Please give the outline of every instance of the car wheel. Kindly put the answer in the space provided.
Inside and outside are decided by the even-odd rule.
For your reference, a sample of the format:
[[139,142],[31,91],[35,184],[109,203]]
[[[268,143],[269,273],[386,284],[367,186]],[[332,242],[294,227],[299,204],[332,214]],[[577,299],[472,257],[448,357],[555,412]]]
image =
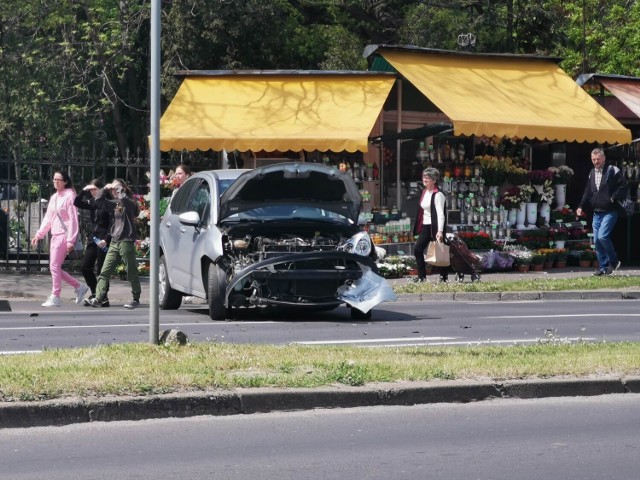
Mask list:
[[214,264],[210,264],[208,271],[208,295],[209,313],[211,320],[224,320],[227,315],[227,310],[224,304],[224,300],[226,291],[226,274],[220,267]]
[[351,313],[351,319],[356,320],[366,320],[371,319],[372,315],[372,310],[370,310],[366,313],[356,308],[353,307],[350,309]]
[[160,257],[159,268],[159,308],[165,310],[174,310],[180,307],[182,300],[182,294],[171,287],[169,279],[165,256],[164,255]]

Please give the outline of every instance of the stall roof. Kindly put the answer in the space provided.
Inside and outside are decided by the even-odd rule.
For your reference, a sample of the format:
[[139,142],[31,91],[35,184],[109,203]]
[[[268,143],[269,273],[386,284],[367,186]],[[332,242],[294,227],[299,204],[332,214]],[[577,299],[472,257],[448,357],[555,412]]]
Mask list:
[[365,57],[380,55],[440,109],[453,123],[455,135],[491,136],[559,141],[622,144],[631,142],[631,132],[623,126],[570,78],[557,64],[557,58],[526,55],[500,54],[481,54],[389,45],[372,45],[365,50]]
[[283,151],[292,150],[349,151],[367,151],[369,135],[396,78],[395,74],[366,72],[292,71],[183,71],[177,73],[184,78],[182,84],[160,121],[160,147],[161,151],[176,150],[248,150]]
[[588,84],[599,84],[608,90],[638,117],[640,117],[640,78],[634,77],[610,74],[610,75],[590,73],[592,74],[582,74],[577,78],[576,83],[581,86]]

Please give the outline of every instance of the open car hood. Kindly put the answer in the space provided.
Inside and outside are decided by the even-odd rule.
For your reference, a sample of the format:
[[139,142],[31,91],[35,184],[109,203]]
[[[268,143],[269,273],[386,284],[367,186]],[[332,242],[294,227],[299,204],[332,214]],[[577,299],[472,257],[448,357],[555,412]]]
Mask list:
[[261,167],[244,173],[225,191],[220,200],[220,221],[232,215],[266,205],[283,205],[292,204],[320,208],[339,214],[356,222],[363,202],[357,186],[351,176],[342,172],[337,168],[314,163],[296,163],[290,162]]

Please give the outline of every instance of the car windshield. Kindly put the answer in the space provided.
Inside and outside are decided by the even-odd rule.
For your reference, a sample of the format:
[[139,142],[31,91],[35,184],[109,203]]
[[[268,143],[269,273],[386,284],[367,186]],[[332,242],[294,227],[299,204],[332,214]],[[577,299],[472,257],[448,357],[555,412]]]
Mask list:
[[218,181],[218,185],[219,195],[221,196],[226,190],[235,180],[236,179],[219,179]]
[[279,205],[263,206],[232,215],[227,219],[231,221],[244,221],[248,220],[265,221],[288,219],[337,222],[342,223],[352,223],[349,219],[337,213],[320,208],[303,205],[288,204],[286,205]]

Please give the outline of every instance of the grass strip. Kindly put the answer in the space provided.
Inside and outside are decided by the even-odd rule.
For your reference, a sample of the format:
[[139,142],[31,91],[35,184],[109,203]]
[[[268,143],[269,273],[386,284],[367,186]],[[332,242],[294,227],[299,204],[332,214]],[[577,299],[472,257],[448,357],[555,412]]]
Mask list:
[[190,344],[186,346],[155,346],[147,344],[128,344],[72,349],[52,349],[36,355],[30,354],[0,357],[0,401],[32,401],[77,396],[87,397],[121,395],[138,395],[246,387],[315,387],[339,384],[358,386],[374,382],[480,379],[500,380],[570,376],[583,377],[596,374],[635,375],[640,374],[640,343],[581,343],[569,344],[559,341],[546,343],[542,340],[539,344],[511,347],[496,346],[460,347],[365,348],[346,346],[332,347],[304,346],[240,345],[209,343]]
[[540,291],[594,290],[609,290],[636,289],[640,288],[640,276],[632,275],[615,275],[604,277],[594,277],[590,276],[570,278],[551,278],[543,276],[532,279],[521,279],[517,278],[498,281],[486,281],[486,276],[479,282],[468,282],[460,283],[453,281],[454,276],[450,276],[450,281],[446,283],[429,282],[421,283],[413,283],[408,277],[405,284],[397,280],[393,287],[396,294],[446,292],[499,292]]

